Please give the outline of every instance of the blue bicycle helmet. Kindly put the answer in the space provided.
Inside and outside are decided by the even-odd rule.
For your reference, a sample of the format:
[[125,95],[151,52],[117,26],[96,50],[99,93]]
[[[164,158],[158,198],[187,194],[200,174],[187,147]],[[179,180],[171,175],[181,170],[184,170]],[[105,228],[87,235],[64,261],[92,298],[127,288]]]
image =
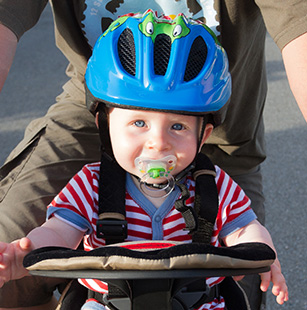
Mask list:
[[203,24],[186,18],[182,13],[173,19],[164,16],[159,19],[153,11],[149,10],[142,14],[129,14],[121,17],[113,22],[105,33],[101,35],[93,49],[93,53],[89,61],[85,77],[87,92],[87,104],[90,110],[94,113],[99,102],[105,102],[110,105],[133,109],[148,109],[161,111],[196,115],[213,114],[215,126],[219,124],[223,118],[222,112],[231,94],[231,78],[228,69],[228,60],[225,52],[210,29]]

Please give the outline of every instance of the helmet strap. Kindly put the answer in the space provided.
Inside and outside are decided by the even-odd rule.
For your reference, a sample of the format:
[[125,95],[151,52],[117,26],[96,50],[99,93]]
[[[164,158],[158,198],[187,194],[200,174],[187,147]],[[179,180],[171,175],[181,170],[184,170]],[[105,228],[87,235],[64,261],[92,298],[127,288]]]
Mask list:
[[203,117],[201,121],[201,125],[199,138],[197,146],[197,153],[195,157],[196,158],[199,151],[201,147],[201,145],[204,135],[206,127],[207,123],[208,125],[208,120],[209,116],[207,115],[203,116]]
[[114,161],[115,161],[110,138],[109,130],[108,117],[107,108],[104,104],[100,104],[99,106],[98,113],[98,118],[99,132],[101,144],[101,153],[105,155],[103,156],[109,157],[109,160]]

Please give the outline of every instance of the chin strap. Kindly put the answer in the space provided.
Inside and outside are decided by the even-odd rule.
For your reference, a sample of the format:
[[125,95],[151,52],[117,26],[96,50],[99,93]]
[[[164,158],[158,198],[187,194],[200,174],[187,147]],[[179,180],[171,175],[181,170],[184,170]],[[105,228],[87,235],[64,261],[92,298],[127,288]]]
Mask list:
[[210,244],[212,234],[214,226],[218,212],[219,204],[218,193],[216,184],[215,180],[216,174],[215,168],[211,161],[207,156],[200,152],[197,157],[196,164],[193,174],[194,179],[196,184],[195,193],[194,210],[198,216],[198,228],[194,233],[192,238],[193,242],[198,242],[203,243]]
[[[185,184],[179,182],[179,180],[176,180],[176,184],[180,189],[182,194],[180,199],[175,202],[175,207],[182,215],[186,224],[185,230],[189,230],[192,235],[193,242],[197,242],[210,244],[212,234],[218,210],[218,194],[215,180],[216,172],[214,166],[210,160],[206,155],[199,153],[196,158],[195,166],[191,165],[188,168],[193,171],[193,177],[196,184],[195,192],[194,209],[186,205],[186,200],[191,196]],[[184,176],[189,172],[186,170]]]
[[191,231],[188,233],[192,234],[197,230],[198,226],[197,216],[194,210],[194,209],[189,206],[186,205],[186,201],[190,196],[190,194],[188,190],[186,185],[181,183],[177,183],[179,184],[176,184],[179,188],[181,192],[181,198],[179,199],[175,202],[175,206],[176,210],[180,212],[183,217],[184,218],[186,227],[183,229]]

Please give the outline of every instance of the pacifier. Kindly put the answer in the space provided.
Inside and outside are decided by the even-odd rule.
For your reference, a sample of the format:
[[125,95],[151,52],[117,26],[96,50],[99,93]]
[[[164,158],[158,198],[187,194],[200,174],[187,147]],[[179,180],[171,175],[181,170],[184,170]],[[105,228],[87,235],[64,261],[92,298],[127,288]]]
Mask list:
[[171,193],[175,186],[175,181],[171,173],[175,166],[177,161],[176,157],[172,155],[169,155],[163,158],[155,160],[143,157],[139,157],[135,159],[135,165],[143,175],[140,179],[140,187],[144,194],[154,198],[161,198],[166,196]]

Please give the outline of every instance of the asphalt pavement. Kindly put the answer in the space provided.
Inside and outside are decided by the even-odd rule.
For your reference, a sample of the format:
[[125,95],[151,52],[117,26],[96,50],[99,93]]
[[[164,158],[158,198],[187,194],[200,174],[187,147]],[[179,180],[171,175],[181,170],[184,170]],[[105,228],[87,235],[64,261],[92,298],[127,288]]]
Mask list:
[[[268,294],[267,310],[307,310],[306,291],[307,284],[306,261],[307,248],[306,233],[307,214],[306,210],[307,200],[307,162],[306,158],[307,144],[307,126],[298,108],[289,88],[280,53],[272,40],[268,35],[266,48],[269,89],[264,115],[266,131],[267,158],[262,167],[264,178],[264,190],[266,198],[266,226],[270,231],[279,255],[284,274],[288,282],[290,297],[289,302],[282,306],[278,306],[272,294]],[[50,105],[54,103],[54,99],[61,91],[61,87],[67,79],[65,75],[66,59],[55,46],[54,40],[52,15],[49,6],[43,14],[38,24],[30,31],[23,36],[19,43],[14,62],[0,97],[0,164],[2,164],[7,156],[17,143],[22,139],[25,128],[30,121],[45,114]]]

